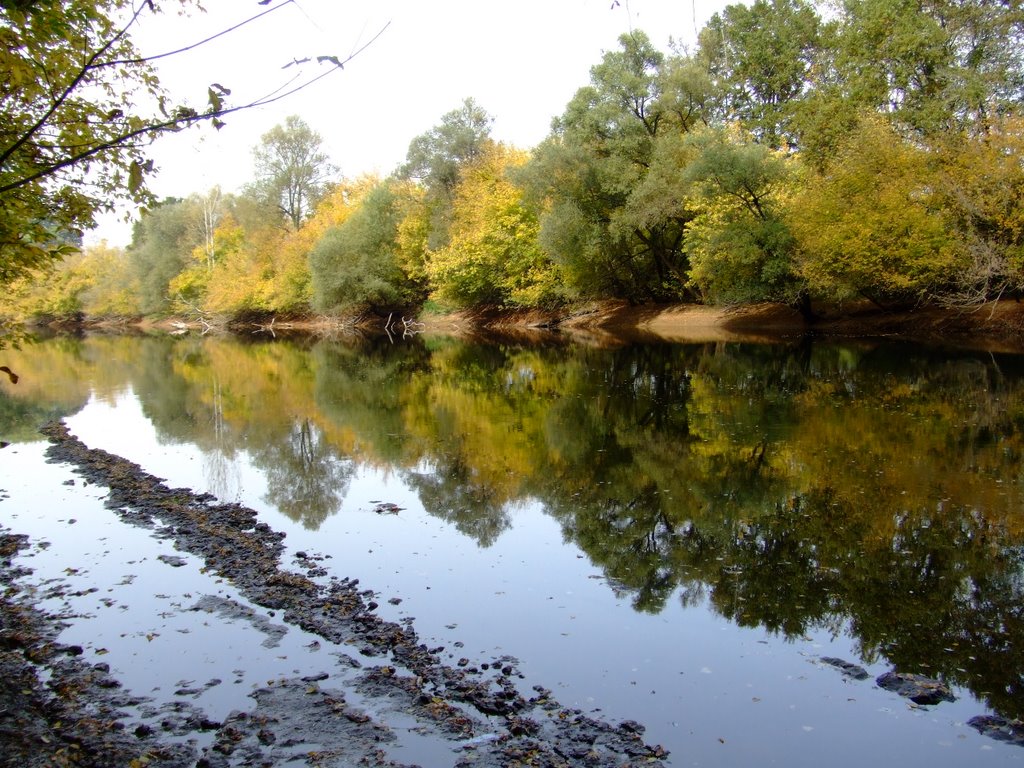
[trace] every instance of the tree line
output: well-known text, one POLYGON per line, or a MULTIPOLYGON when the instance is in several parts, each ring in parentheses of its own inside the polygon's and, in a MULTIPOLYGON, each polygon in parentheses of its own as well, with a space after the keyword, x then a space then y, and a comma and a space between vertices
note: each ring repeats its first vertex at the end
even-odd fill
POLYGON ((236 195, 212 191, 152 206, 137 225, 128 249, 87 248, 41 278, 38 272, 9 286, 9 302, 26 314, 130 315, 177 312, 226 315, 257 313, 340 313, 482 306, 548 308, 599 298, 638 303, 692 301, 708 303, 785 302, 812 317, 818 302, 867 301, 886 308, 936 304, 967 306, 1020 293, 1024 285, 1024 10, 1014 0, 844 0, 838 7, 799 0, 758 0, 729 6, 709 20, 692 51, 675 43, 660 51, 641 30, 620 36, 618 48, 605 53, 538 146, 523 150, 493 139, 490 115, 471 97, 410 143, 405 162, 389 176, 338 180, 316 132, 295 116, 268 133, 254 152, 255 181, 236 195))

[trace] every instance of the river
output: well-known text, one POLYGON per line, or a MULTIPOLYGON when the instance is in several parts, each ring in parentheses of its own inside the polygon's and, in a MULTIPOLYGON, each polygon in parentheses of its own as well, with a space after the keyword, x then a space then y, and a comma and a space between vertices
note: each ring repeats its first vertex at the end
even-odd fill
MULTIPOLYGON (((0 383, 0 439, 6 441, 0 508, 7 526, 40 542, 29 562, 40 583, 75 569, 97 590, 74 601, 65 639, 100 657, 133 689, 168 692, 198 680, 195 700, 216 714, 245 707, 246 693, 260 680, 304 668, 309 639, 285 629, 267 646, 268 628, 240 621, 237 636, 204 637, 202 616, 164 610, 225 588, 102 509, 102 490, 81 484, 66 467, 46 463, 39 425, 58 417, 86 444, 127 458, 172 484, 248 505, 285 538, 288 551, 314 553, 333 575, 355 577, 377 597, 379 614, 396 621, 412 617, 424 642, 446 646, 450 664, 516 664, 524 691, 543 684, 563 703, 614 721, 636 719, 676 766, 1000 765, 1022 761, 1024 749, 981 734, 966 721, 983 713, 1024 719, 1024 357, 867 341, 624 345, 600 348, 562 341, 473 343, 449 338, 297 340, 95 336, 38 340, 0 353, 20 381, 0 383), (948 683, 956 700, 922 707, 874 684, 891 669, 948 683), (865 681, 846 676, 829 658, 863 667, 865 681), (232 684, 201 686, 226 668, 232 684)), ((458 755, 410 736, 392 757, 425 766, 453 765, 458 755)))

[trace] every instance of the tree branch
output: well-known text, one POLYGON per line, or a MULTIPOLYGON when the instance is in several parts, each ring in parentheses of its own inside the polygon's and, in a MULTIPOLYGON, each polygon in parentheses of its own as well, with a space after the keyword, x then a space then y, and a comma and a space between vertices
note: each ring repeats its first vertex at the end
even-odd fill
POLYGON ((187 46, 159 54, 132 59, 114 60, 102 63, 98 66, 111 66, 147 63, 193 50, 234 31, 254 21, 295 2, 295 0, 285 0, 281 4, 265 10, 211 36, 187 46))
MULTIPOLYGON (((0 195, 56 174, 61 171, 105 151, 121 146, 141 136, 150 135, 150 142, 154 136, 164 132, 176 132, 195 124, 206 121, 219 122, 220 118, 240 111, 264 106, 279 101, 304 89, 336 71, 341 69, 381 36, 391 23, 387 22, 372 39, 326 71, 282 93, 280 88, 265 96, 243 105, 208 111, 203 113, 179 114, 164 121, 149 123, 141 128, 125 132, 45 167, 35 172, 0 186, 0 195)), ((27 134, 19 140, 18 145, 23 145, 28 138, 27 134)), ((0 159, 0 163, 8 156, 9 152, 0 159)))
POLYGON ((57 111, 81 83, 87 74, 93 67, 94 62, 106 51, 125 35, 137 20, 142 10, 144 2, 134 11, 130 20, 108 41, 99 48, 86 62, 60 95, 56 97, 48 110, 20 137, 0 155, 0 169, 4 166, 7 160, 52 118, 57 111))

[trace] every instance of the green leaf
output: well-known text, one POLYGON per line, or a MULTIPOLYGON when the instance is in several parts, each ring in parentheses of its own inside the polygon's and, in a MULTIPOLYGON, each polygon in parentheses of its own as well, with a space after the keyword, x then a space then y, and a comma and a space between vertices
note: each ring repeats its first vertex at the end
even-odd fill
POLYGON ((219 92, 215 91, 213 87, 209 87, 208 90, 208 99, 212 112, 220 112, 223 108, 223 101, 219 92))
POLYGON ((142 189, 144 181, 144 173, 143 166, 137 161, 133 161, 130 166, 129 170, 128 187, 129 191, 133 194, 137 193, 142 189))

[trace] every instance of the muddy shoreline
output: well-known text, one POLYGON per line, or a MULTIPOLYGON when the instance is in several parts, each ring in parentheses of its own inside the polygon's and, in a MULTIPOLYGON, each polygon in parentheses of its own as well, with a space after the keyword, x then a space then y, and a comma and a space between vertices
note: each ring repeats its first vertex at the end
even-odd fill
POLYGON ((313 315, 252 315, 236 318, 131 318, 87 319, 70 323, 56 321, 44 325, 59 332, 232 333, 241 336, 268 338, 294 336, 332 337, 365 334, 387 334, 393 338, 421 335, 515 339, 523 341, 571 341, 598 346, 613 346, 637 342, 703 343, 725 341, 767 343, 803 338, 835 339, 840 338, 901 340, 998 352, 1024 353, 1024 302, 1003 300, 966 308, 933 306, 887 309, 865 302, 816 307, 810 320, 789 306, 771 303, 722 307, 691 304, 633 305, 623 302, 598 302, 560 310, 527 310, 483 308, 438 315, 407 316, 397 312, 340 317, 313 315))
MULTIPOLYGON (((172 489, 127 460, 86 446, 58 422, 43 428, 51 444, 47 460, 70 464, 83 479, 110 489, 105 505, 128 523, 150 529, 153 536, 170 539, 177 550, 201 557, 205 569, 230 582, 249 602, 318 637, 335 649, 331 667, 316 675, 276 681, 252 692, 253 707, 214 721, 183 700, 148 708, 145 698, 124 690, 105 665, 83 662, 81 648, 57 643, 61 621, 32 607, 32 595, 19 587, 17 553, 28 545, 24 537, 2 531, 0 561, 5 592, 0 615, 1 737, 6 747, 2 765, 191 766, 276 765, 295 760, 317 765, 405 765, 388 759, 386 747, 395 737, 389 718, 413 719, 420 734, 450 744, 454 766, 498 766, 524 764, 559 766, 664 765, 665 749, 643 742, 643 725, 630 721, 614 724, 563 706, 541 685, 524 692, 516 660, 506 656, 481 663, 462 658, 454 665, 442 661, 443 646, 431 648, 420 642, 411 618, 398 623, 377 617, 373 591, 360 588, 358 579, 330 576, 316 553, 295 552, 296 571, 281 564, 283 534, 258 521, 253 510, 184 489, 172 489), (126 722, 122 709, 130 705, 146 713, 144 723, 126 722), (186 737, 191 733, 206 733, 203 747, 186 737)), ((253 612, 246 605, 198 605, 197 610, 253 612)))

